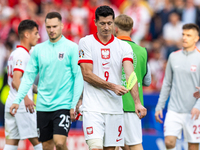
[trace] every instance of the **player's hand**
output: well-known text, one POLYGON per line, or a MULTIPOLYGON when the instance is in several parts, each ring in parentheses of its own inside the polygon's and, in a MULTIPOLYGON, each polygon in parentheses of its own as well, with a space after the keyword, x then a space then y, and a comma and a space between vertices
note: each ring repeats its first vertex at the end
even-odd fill
POLYGON ((70 118, 72 122, 76 121, 75 117, 75 113, 74 109, 70 109, 70 118))
POLYGON ((163 111, 161 110, 155 112, 155 118, 157 122, 159 122, 159 123, 163 123, 163 121, 161 119, 163 119, 163 111), (160 118, 161 118, 161 119, 160 118))
POLYGON ((197 91, 192 95, 197 99, 200 98, 200 87, 197 87, 195 88, 199 90, 197 91))
POLYGON ((17 104, 12 104, 12 106, 10 108, 10 114, 13 116, 16 114, 19 107, 19 105, 17 104))
POLYGON ((24 103, 26 108, 27 113, 29 111, 31 113, 35 112, 34 111, 34 106, 36 106, 34 102, 28 98, 28 97, 27 95, 24 99, 24 103))
POLYGON ((121 96, 127 93, 128 93, 129 90, 127 89, 123 86, 119 85, 115 85, 114 89, 112 90, 116 93, 114 94, 121 96))
POLYGON ((138 117, 141 119, 145 117, 147 113, 147 109, 140 103, 136 104, 135 105, 135 111, 138 117))
POLYGON ((80 112, 79 108, 82 104, 82 100, 80 99, 77 104, 76 107, 76 114, 79 114, 80 112))
POLYGON ((193 108, 191 111, 191 116, 192 114, 191 118, 192 120, 195 116, 195 120, 197 120, 199 118, 200 110, 196 108, 193 108))

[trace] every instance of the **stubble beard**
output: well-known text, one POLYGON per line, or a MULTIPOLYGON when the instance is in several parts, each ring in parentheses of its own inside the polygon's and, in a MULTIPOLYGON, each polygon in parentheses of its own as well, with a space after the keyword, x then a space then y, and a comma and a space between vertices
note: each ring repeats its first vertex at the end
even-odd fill
POLYGON ((60 34, 54 38, 51 38, 49 35, 49 37, 51 41, 55 41, 57 39, 62 35, 60 34))

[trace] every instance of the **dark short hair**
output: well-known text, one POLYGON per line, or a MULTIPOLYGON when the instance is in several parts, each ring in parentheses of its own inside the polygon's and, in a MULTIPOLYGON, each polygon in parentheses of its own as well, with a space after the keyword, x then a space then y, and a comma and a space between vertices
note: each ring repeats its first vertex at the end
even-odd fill
POLYGON ((59 21, 62 21, 62 17, 61 17, 60 13, 56 12, 50 12, 46 15, 45 22, 46 20, 47 19, 58 18, 59 21))
POLYGON ((199 26, 195 24, 191 23, 183 25, 182 29, 184 30, 187 29, 193 29, 197 31, 199 34, 199 26))
POLYGON ((113 9, 111 7, 104 5, 105 6, 100 6, 96 9, 95 13, 95 17, 96 21, 98 21, 100 16, 105 17, 112 15, 114 21, 115 15, 113 9))
POLYGON ((35 21, 27 19, 28 20, 25 20, 21 21, 18 27, 18 33, 20 38, 23 38, 24 34, 23 35, 24 31, 29 30, 33 30, 35 26, 38 30, 38 25, 35 21))

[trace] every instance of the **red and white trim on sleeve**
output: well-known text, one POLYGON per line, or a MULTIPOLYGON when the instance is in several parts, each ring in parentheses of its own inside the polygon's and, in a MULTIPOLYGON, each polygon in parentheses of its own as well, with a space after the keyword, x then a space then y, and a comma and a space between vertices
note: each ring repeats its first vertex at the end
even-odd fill
POLYGON ((89 63, 93 64, 93 61, 91 60, 84 60, 82 59, 78 61, 78 65, 81 63, 89 63))
POLYGON ((21 45, 17 45, 17 48, 22 48, 28 52, 29 54, 29 50, 23 46, 21 45))
POLYGON ((105 46, 113 42, 114 41, 114 37, 115 36, 111 35, 111 38, 106 44, 102 43, 98 37, 97 33, 92 35, 94 36, 94 38, 100 43, 105 46))
POLYGON ((14 67, 13 72, 15 71, 19 71, 23 73, 24 73, 24 70, 18 68, 15 68, 14 67))
POLYGON ((131 61, 133 64, 133 59, 131 58, 124 58, 122 61, 122 62, 127 61, 131 61))

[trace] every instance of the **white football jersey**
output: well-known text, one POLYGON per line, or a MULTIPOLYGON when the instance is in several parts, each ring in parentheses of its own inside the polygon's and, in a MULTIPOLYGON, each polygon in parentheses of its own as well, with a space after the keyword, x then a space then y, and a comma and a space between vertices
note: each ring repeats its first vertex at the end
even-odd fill
MULTIPOLYGON (((24 73, 26 66, 30 58, 30 56, 29 52, 25 47, 18 45, 16 50, 13 51, 10 56, 8 60, 7 66, 8 80, 8 84, 10 87, 10 89, 8 97, 6 101, 5 107, 5 111, 8 112, 10 111, 10 108, 12 104, 16 97, 17 93, 16 88, 15 90, 12 84, 13 78, 13 72, 16 71, 22 71, 20 72, 24 73)), ((26 111, 24 103, 24 99, 19 105, 18 112, 24 112, 26 111)), ((30 99, 33 100, 33 96, 32 87, 31 88, 27 94, 30 99)))
MULTIPOLYGON (((112 34, 112 37, 107 44, 103 44, 98 38, 97 34, 89 35, 83 38, 79 42, 79 63, 93 63, 93 73, 102 79, 115 84, 121 85, 122 66, 122 62, 126 60, 133 62, 133 54, 132 49, 129 44, 116 38, 112 34)), ((103 113, 116 114, 122 114, 123 112, 122 97, 115 94, 113 91, 92 86, 92 85, 87 82, 84 82, 83 103, 83 111, 91 111, 103 113)))

